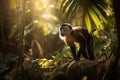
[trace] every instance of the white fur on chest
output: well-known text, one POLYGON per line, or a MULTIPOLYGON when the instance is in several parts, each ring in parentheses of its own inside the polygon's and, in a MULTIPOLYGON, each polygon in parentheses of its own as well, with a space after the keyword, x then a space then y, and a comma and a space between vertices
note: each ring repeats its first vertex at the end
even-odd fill
POLYGON ((64 42, 68 45, 73 44, 75 42, 77 42, 75 38, 74 37, 70 35, 66 35, 64 38, 64 42))

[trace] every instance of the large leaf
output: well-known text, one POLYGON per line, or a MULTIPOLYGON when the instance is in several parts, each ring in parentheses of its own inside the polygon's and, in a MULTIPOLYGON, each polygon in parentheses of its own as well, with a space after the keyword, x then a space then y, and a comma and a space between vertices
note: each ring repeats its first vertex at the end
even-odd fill
POLYGON ((71 4, 66 14, 67 18, 70 14, 71 13, 74 11, 75 4, 76 6, 76 1, 74 0, 71 4))
POLYGON ((66 13, 66 17, 71 16, 69 15, 73 16, 75 13, 77 9, 80 2, 80 0, 74 0, 70 6, 67 12, 66 13))
POLYGON ((91 26, 89 14, 85 12, 85 17, 84 15, 85 19, 85 22, 87 26, 88 31, 90 34, 91 30, 91 26))
POLYGON ((60 9, 62 9, 66 1, 67 0, 63 0, 61 4, 60 9))
POLYGON ((94 10, 90 8, 89 10, 88 8, 88 13, 89 13, 97 28, 102 29, 103 26, 102 25, 98 17, 94 11, 94 10))
POLYGON ((107 7, 107 5, 105 1, 103 0, 66 0, 68 1, 63 0, 62 4, 60 5, 63 6, 62 8, 62 12, 66 14, 67 17, 75 14, 75 13, 78 8, 78 7, 83 6, 81 7, 85 10, 83 10, 84 16, 83 17, 87 26, 87 27, 90 33, 91 29, 92 31, 92 25, 91 27, 92 23, 91 25, 91 19, 93 21, 97 28, 102 29, 103 27, 103 23, 106 23, 107 21, 105 15, 106 17, 106 13, 105 10, 107 7), (64 6, 63 5, 64 3, 64 6))
POLYGON ((99 9, 98 11, 98 8, 94 6, 92 7, 96 13, 99 17, 99 18, 103 20, 104 23, 107 23, 107 21, 105 17, 104 17, 100 11, 99 9))
POLYGON ((69 0, 67 1, 63 0, 63 1, 60 8, 62 9, 62 13, 66 13, 66 17, 71 16, 69 15, 74 15, 74 14, 76 11, 78 7, 81 0, 69 0), (65 5, 64 6, 64 4, 65 4, 65 5))
POLYGON ((70 4, 74 1, 73 0, 69 0, 66 2, 63 0, 64 1, 63 5, 64 4, 66 5, 62 7, 61 8, 63 13, 64 13, 68 10, 66 9, 69 9, 70 4), (67 4, 65 4, 65 3, 66 3, 67 4))

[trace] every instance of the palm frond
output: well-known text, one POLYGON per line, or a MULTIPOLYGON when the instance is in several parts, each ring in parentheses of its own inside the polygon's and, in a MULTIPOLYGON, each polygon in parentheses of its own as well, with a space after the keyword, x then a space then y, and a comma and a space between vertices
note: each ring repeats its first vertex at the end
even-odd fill
POLYGON ((91 26, 89 14, 86 12, 85 13, 85 17, 84 15, 85 21, 86 24, 87 22, 86 26, 87 25, 88 32, 91 32, 91 26))
POLYGON ((103 20, 103 22, 107 23, 107 21, 104 15, 102 15, 102 14, 98 8, 94 6, 92 7, 98 16, 99 18, 103 20))
POLYGON ((66 4, 62 7, 61 5, 62 13, 64 13, 68 10, 66 9, 69 9, 69 7, 73 1, 74 0, 68 0, 67 2, 63 0, 64 3, 62 4, 66 4))
MULTIPOLYGON (((98 16, 96 14, 93 9, 89 8, 91 9, 88 9, 88 13, 89 13, 91 18, 94 22, 97 28, 102 28, 102 25, 100 21, 98 16)), ((87 23, 86 22, 86 24, 87 24, 87 23)), ((88 27, 89 27, 89 26, 88 25, 88 27)))
POLYGON ((91 21, 93 21, 96 26, 96 27, 101 29, 103 27, 103 23, 107 23, 106 16, 106 12, 105 11, 108 6, 107 5, 105 1, 103 0, 66 0, 68 1, 63 0, 62 5, 61 3, 62 8, 61 6, 62 12, 66 14, 66 17, 71 16, 73 16, 77 10, 78 8, 78 7, 82 6, 84 10, 83 9, 84 16, 83 17, 87 26, 88 30, 91 31, 92 29, 91 23, 92 25, 91 21), (63 5, 64 3, 64 7, 63 5))

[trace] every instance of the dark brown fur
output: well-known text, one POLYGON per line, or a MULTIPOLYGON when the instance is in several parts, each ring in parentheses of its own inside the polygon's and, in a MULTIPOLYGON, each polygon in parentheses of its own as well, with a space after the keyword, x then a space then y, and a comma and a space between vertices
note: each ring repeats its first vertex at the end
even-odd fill
POLYGON ((81 53, 86 59, 94 60, 94 56, 92 46, 93 48, 93 38, 91 34, 86 30, 88 29, 72 29, 72 26, 70 24, 66 23, 65 23, 61 25, 59 35, 60 33, 60 36, 68 46, 70 46, 71 51, 75 60, 79 60, 80 58, 81 53), (79 51, 76 51, 76 47, 74 43, 75 42, 79 43, 80 47, 79 51))

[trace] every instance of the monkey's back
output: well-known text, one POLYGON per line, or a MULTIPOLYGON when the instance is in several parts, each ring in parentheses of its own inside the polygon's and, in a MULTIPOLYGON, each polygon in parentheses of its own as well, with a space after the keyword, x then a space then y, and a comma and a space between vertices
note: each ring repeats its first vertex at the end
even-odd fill
POLYGON ((82 28, 80 29, 75 29, 71 34, 76 38, 74 39, 79 40, 76 42, 83 42, 90 39, 91 38, 91 34, 89 33, 87 29, 82 28))

